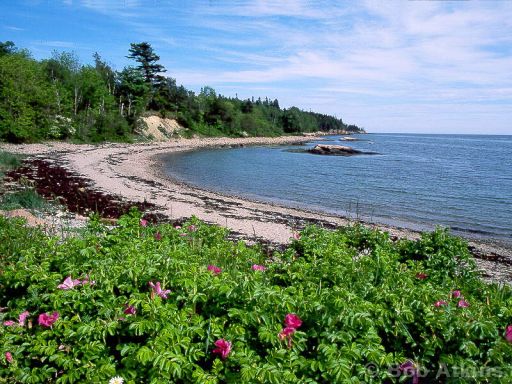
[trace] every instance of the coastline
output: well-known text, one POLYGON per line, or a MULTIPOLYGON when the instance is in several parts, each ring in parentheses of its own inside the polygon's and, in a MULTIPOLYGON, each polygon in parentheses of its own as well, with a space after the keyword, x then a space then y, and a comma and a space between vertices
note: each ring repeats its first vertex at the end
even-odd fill
MULTIPOLYGON (((259 241, 281 244, 288 243, 294 232, 309 223, 315 223, 330 228, 361 222, 367 226, 389 232, 391 236, 398 238, 416 239, 420 236, 420 232, 409 229, 360 221, 326 213, 254 200, 206 190, 170 178, 163 170, 162 157, 171 152, 188 151, 204 148, 294 144, 321 139, 317 137, 288 136, 273 138, 228 138, 178 139, 161 143, 81 145, 58 142, 20 145, 0 144, 0 149, 10 152, 30 155, 51 161, 85 179, 97 190, 137 202, 149 202, 155 204, 158 212, 170 220, 180 220, 194 216, 206 222, 226 227, 240 238, 251 241, 259 241)), ((472 251, 478 258, 479 267, 494 279, 509 279, 512 274, 512 248, 497 241, 468 239, 472 251)))

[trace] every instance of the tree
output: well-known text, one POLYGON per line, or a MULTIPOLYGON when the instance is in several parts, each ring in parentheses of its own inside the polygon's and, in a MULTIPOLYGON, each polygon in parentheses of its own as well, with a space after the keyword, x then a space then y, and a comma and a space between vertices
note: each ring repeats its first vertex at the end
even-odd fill
POLYGON ((47 138, 50 118, 54 114, 55 104, 50 85, 46 80, 40 64, 23 53, 15 53, 7 55, 0 56, 0 138, 13 142, 27 142, 47 138))
POLYGON ((51 84, 51 89, 55 96, 57 104, 57 114, 69 116, 75 111, 79 100, 79 90, 75 83, 75 79, 80 67, 77 56, 71 53, 53 51, 51 59, 45 60, 42 63, 47 79, 51 84))
POLYGON ((28 50, 17 48, 12 41, 0 42, 0 140, 19 142, 35 141, 45 139, 61 139, 72 138, 93 141, 125 139, 141 114, 148 109, 175 118, 183 125, 201 134, 214 135, 239 135, 244 131, 252 135, 279 135, 285 131, 289 133, 320 130, 334 130, 345 129, 356 132, 361 130, 356 126, 347 126, 342 120, 332 116, 304 111, 294 107, 282 111, 277 99, 250 99, 228 98, 217 94, 213 88, 205 86, 198 95, 177 84, 175 79, 164 76, 165 70, 148 42, 132 43, 128 57, 135 60, 138 65, 124 68, 121 72, 114 71, 96 52, 93 56, 95 65, 82 65, 74 53, 54 52, 50 59, 39 61, 33 59, 28 50))
POLYGON ((51 82, 58 101, 59 109, 59 113, 63 112, 67 112, 70 106, 74 116, 76 116, 80 105, 82 101, 82 94, 78 76, 81 69, 81 65, 78 58, 74 52, 61 52, 53 51, 51 59, 46 61, 45 64, 47 75, 51 82), (70 104, 68 98, 72 100, 70 104))
POLYGON ((293 107, 287 110, 284 110, 282 117, 282 123, 284 132, 288 133, 299 132, 301 131, 301 112, 297 107, 293 107))
POLYGON ((145 81, 140 71, 133 67, 125 67, 118 75, 118 84, 117 86, 119 101, 120 114, 129 118, 130 119, 135 120, 136 116, 143 111, 146 106, 150 91, 148 85, 145 81))
POLYGON ((146 82, 153 84, 158 78, 158 74, 166 71, 166 69, 161 65, 157 63, 160 59, 160 57, 154 53, 153 49, 149 42, 143 42, 141 43, 131 43, 131 47, 129 50, 129 54, 127 58, 133 59, 139 63, 139 64, 136 68, 140 70, 143 74, 146 82))
POLYGON ((211 87, 210 86, 206 86, 201 88, 199 95, 197 96, 199 107, 200 113, 204 115, 206 113, 209 111, 210 107, 216 99, 217 97, 215 90, 211 87))
POLYGON ((244 113, 251 113, 253 110, 253 106, 252 102, 248 99, 244 101, 241 106, 241 111, 244 113))
POLYGON ((15 46, 14 42, 10 41, 6 41, 4 42, 0 42, 0 56, 16 53, 17 49, 15 46))
POLYGON ((116 78, 115 73, 112 69, 106 62, 102 60, 100 55, 96 51, 93 55, 95 66, 96 71, 100 74, 104 82, 107 86, 110 94, 114 94, 115 89, 115 82, 116 78))

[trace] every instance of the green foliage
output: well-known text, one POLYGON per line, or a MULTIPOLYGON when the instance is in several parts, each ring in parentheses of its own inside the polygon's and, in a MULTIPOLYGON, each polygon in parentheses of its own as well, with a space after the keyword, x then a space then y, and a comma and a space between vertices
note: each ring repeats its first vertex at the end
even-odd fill
MULTIPOLYGON (((430 372, 427 378, 434 379, 440 365, 449 370, 476 367, 497 369, 501 376, 492 378, 493 382, 510 382, 512 345, 503 337, 506 326, 511 322, 511 288, 485 284, 477 279, 470 263, 452 268, 451 258, 466 254, 466 246, 440 229, 417 242, 392 242, 386 234, 357 226, 331 231, 309 226, 287 250, 268 259, 258 247, 226 241, 226 229, 205 225, 194 219, 177 229, 169 225, 142 226, 137 211, 120 219, 118 227, 109 229, 94 218, 82 236, 59 241, 22 226, 22 221, 0 218, 0 307, 6 307, 0 314, 0 321, 16 320, 23 311, 30 311, 26 325, 0 326, 0 382, 23 383, 55 382, 60 383, 105 382, 118 374, 128 383, 148 382, 245 383, 286 383, 393 382, 398 379, 397 365, 409 359, 430 372), (287 313, 296 313, 304 321, 287 342, 278 337, 287 313), (224 361, 212 352, 218 339, 230 340, 233 349, 224 361), (37 324, 38 314, 59 312, 59 318, 49 329, 37 324), (57 287, 67 276, 88 281, 65 291, 57 287), (149 282, 160 282, 163 289, 171 289, 166 300, 152 293, 149 282), (453 290, 460 290, 470 305, 466 308, 459 307, 453 290), (206 269, 209 264, 222 268, 221 273, 215 274, 206 269), (429 253, 424 257, 408 257, 423 248, 429 253), (250 267, 255 264, 264 265, 266 270, 257 272, 250 267), (135 314, 123 313, 128 306, 134 306, 135 314), (433 306, 437 300, 446 300, 446 306, 433 306), (12 363, 5 359, 6 351, 12 354, 12 363), (423 280, 416 277, 419 272, 429 276, 423 280)), ((442 376, 445 382, 469 382, 464 378, 442 376)))
POLYGON ((188 115, 186 108, 182 109, 181 121, 187 126, 199 133, 211 136, 223 135, 234 136, 246 135, 253 136, 276 136, 284 134, 297 134, 302 132, 333 131, 340 131, 363 132, 359 127, 346 125, 343 121, 332 116, 303 111, 295 107, 288 109, 280 109, 278 101, 262 100, 242 100, 224 97, 216 94, 212 88, 206 86, 197 97, 190 96, 192 101, 187 103, 189 110, 193 104, 198 106, 193 116, 188 115))
POLYGON ((14 169, 20 166, 22 157, 18 155, 3 151, 0 151, 0 178, 4 176, 2 175, 9 170, 14 169))
POLYGON ((112 77, 114 72, 96 56, 96 67, 80 65, 75 55, 68 53, 55 53, 51 59, 39 62, 31 58, 27 52, 12 50, 0 56, 0 139, 12 142, 28 142, 49 139, 66 139, 71 138, 85 141, 126 140, 131 132, 128 122, 119 112, 112 77))
POLYGON ((473 276, 476 265, 464 242, 461 238, 450 236, 448 229, 439 229, 431 233, 423 233, 420 240, 416 242, 402 241, 399 247, 402 261, 411 260, 416 260, 421 261, 430 268, 433 272, 431 277, 439 280, 464 278, 467 279, 473 276))
POLYGON ((164 67, 157 63, 160 59, 160 58, 153 50, 149 42, 142 42, 140 43, 131 43, 130 46, 128 58, 135 60, 138 64, 137 69, 142 72, 147 83, 154 83, 157 79, 157 75, 162 72, 166 71, 164 67))
POLYGON ((0 56, 11 54, 15 53, 17 50, 15 46, 14 42, 10 41, 6 41, 4 42, 0 42, 0 56))
POLYGON ((120 100, 121 108, 126 117, 132 121, 134 121, 145 109, 150 96, 150 86, 145 81, 142 73, 136 69, 131 67, 125 67, 118 75, 118 91, 120 100))
POLYGON ((53 113, 55 106, 53 95, 46 86, 42 69, 39 63, 29 57, 25 52, 0 56, 0 139, 15 142, 31 141, 44 139, 50 123, 48 116, 53 113))
POLYGON ((5 210, 22 209, 20 208, 33 209, 40 210, 46 208, 48 205, 47 201, 36 192, 35 190, 26 188, 20 191, 5 194, 0 197, 0 209, 5 210))

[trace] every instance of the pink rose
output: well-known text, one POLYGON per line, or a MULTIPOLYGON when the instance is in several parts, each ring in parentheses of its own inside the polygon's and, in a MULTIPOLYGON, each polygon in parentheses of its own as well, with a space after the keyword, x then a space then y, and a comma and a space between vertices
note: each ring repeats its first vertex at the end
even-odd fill
POLYGON ((230 342, 225 340, 226 339, 219 339, 214 343, 217 348, 212 351, 213 354, 217 354, 220 355, 223 360, 226 359, 231 351, 231 344, 230 342))
POLYGON ((79 286, 81 283, 82 282, 78 279, 73 280, 70 275, 63 281, 63 283, 58 285, 57 288, 64 290, 67 290, 72 289, 76 286, 79 286))
POLYGON ((289 337, 295 333, 296 329, 291 327, 285 327, 278 335, 281 340, 285 340, 284 339, 289 337))
POLYGON ((211 272, 215 275, 217 275, 221 273, 222 271, 222 269, 216 266, 212 265, 208 265, 207 270, 211 272))
POLYGON ((458 303, 458 307, 465 308, 469 307, 469 303, 468 302, 464 300, 460 300, 458 303))
POLYGON ((124 310, 124 314, 135 315, 136 313, 136 309, 135 307, 130 305, 126 305, 124 310))
POLYGON ((285 318, 285 323, 286 327, 294 328, 295 329, 299 328, 302 324, 302 320, 295 314, 289 313, 291 314, 287 314, 285 318))
POLYGON ((292 346, 292 337, 296 330, 295 328, 291 327, 285 327, 278 335, 279 339, 283 341, 283 340, 287 340, 287 344, 288 348, 291 348, 292 346))
POLYGON ((56 322, 59 317, 59 313, 54 311, 51 315, 47 313, 43 313, 39 315, 38 320, 39 325, 46 327, 50 327, 56 322))
POLYGON ((19 318, 18 322, 20 326, 24 326, 25 324, 26 318, 31 314, 27 311, 23 311, 19 316, 19 318))
POLYGON ((169 297, 167 296, 170 292, 171 294, 171 290, 165 290, 161 288, 161 283, 157 281, 155 285, 153 282, 149 282, 150 287, 152 288, 153 294, 153 295, 156 294, 162 298, 162 299, 166 299, 169 297))
POLYGON ((508 325, 506 328, 505 335, 505 337, 507 341, 512 343, 512 325, 508 325))

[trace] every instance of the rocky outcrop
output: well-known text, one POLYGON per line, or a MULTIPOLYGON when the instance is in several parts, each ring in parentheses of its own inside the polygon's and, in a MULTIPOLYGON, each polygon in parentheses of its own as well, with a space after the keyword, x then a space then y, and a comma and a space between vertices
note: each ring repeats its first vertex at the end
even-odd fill
POLYGON ((343 137, 339 140, 342 141, 359 141, 360 139, 352 137, 346 136, 343 137))
POLYGON ((360 151, 355 149, 351 147, 338 145, 329 145, 319 144, 312 148, 307 151, 314 154, 325 155, 332 155, 347 156, 360 154, 364 154, 367 152, 360 151))

